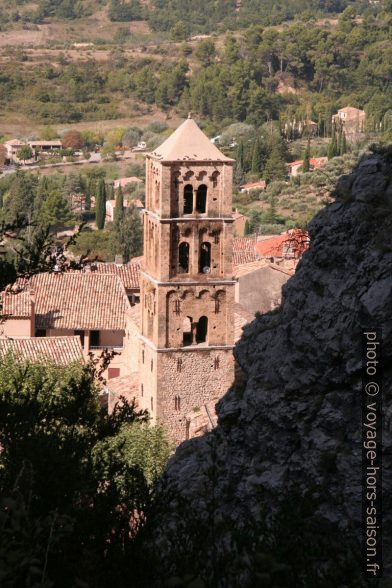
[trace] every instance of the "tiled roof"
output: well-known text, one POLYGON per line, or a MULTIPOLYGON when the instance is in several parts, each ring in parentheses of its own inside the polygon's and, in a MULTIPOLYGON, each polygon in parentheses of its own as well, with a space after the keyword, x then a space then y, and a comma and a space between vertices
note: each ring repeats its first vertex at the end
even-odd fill
POLYGON ((32 277, 31 283, 35 292, 36 306, 36 327, 44 329, 51 328, 61 329, 100 330, 125 330, 125 314, 130 305, 123 285, 120 279, 115 275, 76 272, 74 273, 43 273, 32 277))
POLYGON ((131 176, 133 177, 127 177, 118 179, 114 181, 114 187, 117 188, 120 186, 125 187, 130 184, 135 183, 139 183, 137 184, 143 183, 143 180, 135 176, 131 176))
POLYGON ((83 357, 80 339, 78 336, 66 336, 62 337, 48 337, 4 339, 0 339, 0 355, 4 355, 8 352, 12 352, 23 359, 34 361, 53 362, 58 365, 66 365, 75 361, 83 361, 83 357))
POLYGON ((11 316, 17 318, 26 318, 30 317, 31 313, 31 295, 30 291, 26 291, 16 292, 8 291, 10 292, 4 292, 1 294, 2 298, 2 308, 0 311, 0 315, 11 316))
POLYGON ((228 162, 233 160, 225 156, 209 139, 198 126, 192 118, 188 118, 158 147, 150 154, 153 158, 163 161, 217 161, 228 162))
POLYGON ((144 259, 141 257, 133 259, 131 262, 119 265, 115 263, 98 262, 94 262, 83 270, 73 270, 69 273, 80 273, 87 274, 85 273, 102 274, 110 274, 118 276, 123 284, 126 290, 130 290, 139 289, 140 275, 140 260, 144 259))
POLYGON ((123 284, 126 290, 131 289, 139 289, 140 273, 140 263, 132 261, 128 263, 120 265, 113 263, 97 263, 97 273, 104 274, 113 274, 118 276, 123 284))
POLYGON ((294 257, 300 257, 308 247, 308 238, 307 233, 299 229, 294 229, 287 232, 258 243, 256 245, 256 249, 259 255, 263 257, 283 257, 285 253, 284 249, 287 247, 292 246, 292 253, 294 257))
POLYGON ((338 112, 344 112, 354 114, 360 113, 361 114, 365 114, 365 111, 356 108, 354 107, 348 106, 338 110, 338 112))
POLYGON ((248 263, 256 260, 260 257, 257 254, 255 247, 257 236, 251 237, 238 237, 233 239, 233 265, 237 266, 241 264, 248 263))
POLYGON ((117 402, 119 402, 121 397, 125 397, 128 402, 136 401, 136 406, 138 405, 137 401, 139 396, 139 385, 140 377, 138 372, 134 372, 128 375, 115 378, 113 378, 107 381, 106 388, 108 395, 108 409, 110 414, 113 410, 117 402))
POLYGON ((257 180, 259 181, 247 183, 240 186, 240 188, 244 190, 261 189, 265 189, 266 185, 266 181, 264 180, 257 180))

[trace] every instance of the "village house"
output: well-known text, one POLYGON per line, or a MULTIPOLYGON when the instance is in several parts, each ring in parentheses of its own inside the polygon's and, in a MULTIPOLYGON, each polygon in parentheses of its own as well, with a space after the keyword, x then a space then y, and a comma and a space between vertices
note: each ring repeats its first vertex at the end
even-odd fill
MULTIPOLYGON (((114 222, 114 213, 116 204, 116 200, 106 200, 106 222, 114 222)), ((130 200, 126 198, 123 203, 124 208, 129 208, 134 207, 141 213, 143 212, 144 206, 140 199, 134 199, 130 200)))
POLYGON ((348 106, 338 110, 337 114, 332 116, 332 121, 335 125, 339 126, 340 125, 344 128, 346 135, 349 138, 350 135, 363 132, 365 127, 366 113, 362 110, 354 107, 348 106))
POLYGON ((114 188, 117 189, 120 187, 123 189, 133 185, 138 184, 138 185, 143 183, 143 180, 135 176, 130 176, 132 177, 127 177, 118 179, 114 181, 114 188))
POLYGON ((275 309, 281 304, 282 288, 289 278, 294 274, 295 270, 293 264, 281 263, 272 263, 266 259, 259 260, 237 266, 234 275, 236 279, 235 296, 235 300, 239 305, 247 310, 253 317, 256 312, 265 313, 275 309))
POLYGON ((18 139, 12 139, 5 142, 4 145, 6 149, 7 153, 7 158, 9 161, 19 163, 20 161, 17 155, 20 149, 25 146, 29 146, 32 150, 34 154, 34 159, 38 153, 45 153, 62 148, 62 144, 60 140, 44 141, 22 141, 18 139))
MULTIPOLYGON (((287 164, 288 170, 288 174, 290 177, 294 177, 301 173, 304 160, 297 160, 287 164)), ((309 159, 310 171, 315 171, 313 170, 319 169, 325 166, 328 161, 328 157, 315 157, 309 159)))
POLYGON ((2 297, 2 311, 1 336, 6 338, 47 337, 79 337, 85 359, 91 351, 95 357, 106 349, 116 353, 106 373, 108 378, 117 377, 125 373, 127 369, 122 360, 121 355, 123 351, 127 312, 131 307, 124 287, 118 275, 89 272, 60 273, 55 272, 34 275, 20 292, 3 292, 2 297))
POLYGON ((240 192, 243 193, 248 193, 254 190, 260 191, 264 191, 266 188, 266 181, 264 180, 259 180, 255 182, 251 182, 241 185, 240 188, 240 192))

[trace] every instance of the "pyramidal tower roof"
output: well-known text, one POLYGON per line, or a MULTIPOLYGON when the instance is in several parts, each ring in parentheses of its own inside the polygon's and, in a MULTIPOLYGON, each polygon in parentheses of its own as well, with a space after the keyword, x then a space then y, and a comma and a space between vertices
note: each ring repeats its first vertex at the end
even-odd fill
POLYGON ((162 161, 198 161, 203 162, 207 161, 222 162, 231 162, 233 160, 224 155, 208 138, 202 131, 190 115, 159 147, 149 154, 155 159, 162 161))

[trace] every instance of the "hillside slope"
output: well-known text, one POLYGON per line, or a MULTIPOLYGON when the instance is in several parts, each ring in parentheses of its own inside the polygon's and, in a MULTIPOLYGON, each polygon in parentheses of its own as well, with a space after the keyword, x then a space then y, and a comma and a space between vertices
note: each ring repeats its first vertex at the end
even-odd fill
POLYGON ((361 518, 361 328, 380 326, 383 330, 384 383, 384 561, 387 577, 392 568, 391 531, 392 447, 390 402, 392 387, 392 250, 390 237, 392 230, 392 157, 386 153, 366 156, 353 173, 339 180, 335 201, 319 213, 310 224, 311 247, 303 258, 294 277, 285 285, 282 305, 277 311, 256 318, 246 329, 234 352, 244 374, 218 404, 219 424, 212 434, 182 444, 169 464, 161 485, 157 509, 150 530, 151 557, 156 557, 161 578, 171 578, 172 586, 188 585, 184 579, 197 578, 200 586, 228 587, 237 586, 338 586, 357 587, 362 585, 358 542, 361 518))

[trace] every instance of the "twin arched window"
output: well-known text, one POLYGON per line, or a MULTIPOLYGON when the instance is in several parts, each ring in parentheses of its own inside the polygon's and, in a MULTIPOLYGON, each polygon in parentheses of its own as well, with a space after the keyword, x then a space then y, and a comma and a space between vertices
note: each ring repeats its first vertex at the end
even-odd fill
POLYGON ((187 316, 184 320, 182 325, 183 335, 183 346, 189 346, 194 344, 194 343, 198 344, 203 343, 207 341, 208 333, 208 317, 202 316, 197 323, 193 323, 192 317, 187 316))
POLYGON ((207 186, 203 184, 199 186, 196 192, 196 198, 194 204, 194 192, 192 184, 187 184, 184 188, 184 205, 183 214, 192 214, 195 208, 198 213, 202 214, 206 213, 207 207, 207 186))

